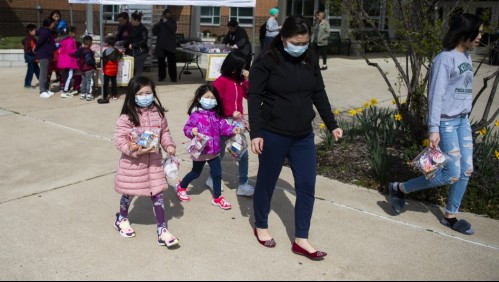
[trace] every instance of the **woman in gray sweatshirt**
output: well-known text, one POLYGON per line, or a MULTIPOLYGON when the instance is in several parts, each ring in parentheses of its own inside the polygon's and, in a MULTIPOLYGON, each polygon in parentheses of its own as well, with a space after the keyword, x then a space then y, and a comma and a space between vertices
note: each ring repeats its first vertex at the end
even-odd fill
POLYGON ((468 117, 472 108, 473 65, 468 50, 476 48, 481 41, 483 30, 483 21, 477 16, 470 14, 461 14, 454 17, 450 23, 450 28, 443 41, 444 50, 435 57, 431 65, 428 101, 428 125, 430 146, 435 148, 439 146, 443 152, 447 153, 451 159, 430 181, 423 176, 402 183, 394 182, 389 185, 391 207, 397 216, 405 205, 405 194, 444 185, 450 185, 447 207, 441 223, 463 234, 472 235, 474 231, 470 223, 463 219, 457 220, 456 216, 473 170, 473 142, 470 124, 468 117))

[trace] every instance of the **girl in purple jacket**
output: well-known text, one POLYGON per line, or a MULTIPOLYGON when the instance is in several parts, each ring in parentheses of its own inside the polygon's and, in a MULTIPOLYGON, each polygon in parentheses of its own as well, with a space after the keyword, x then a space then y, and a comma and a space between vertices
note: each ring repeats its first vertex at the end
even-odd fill
POLYGON ((193 138, 199 134, 204 134, 210 138, 199 157, 193 159, 193 168, 177 185, 177 195, 182 202, 189 202, 190 198, 187 194, 186 189, 191 182, 199 177, 206 162, 208 162, 210 169, 210 174, 213 181, 213 194, 212 204, 226 210, 231 209, 231 204, 227 202, 221 194, 221 178, 222 174, 220 154, 221 149, 220 136, 229 136, 240 133, 240 128, 229 125, 223 117, 221 101, 218 92, 214 87, 207 85, 202 85, 196 91, 195 96, 188 111, 189 119, 184 128, 184 133, 186 137, 193 138))
POLYGON ((121 235, 128 238, 135 237, 135 232, 132 228, 128 219, 128 209, 134 196, 147 196, 151 198, 157 223, 158 245, 170 247, 178 244, 178 240, 168 231, 165 218, 163 196, 163 192, 167 189, 168 185, 162 165, 162 151, 152 146, 145 146, 133 137, 135 130, 146 130, 158 132, 158 142, 165 151, 171 155, 175 155, 176 147, 169 130, 168 123, 164 114, 165 110, 160 102, 156 93, 154 83, 148 78, 139 76, 133 78, 129 83, 123 107, 117 123, 113 139, 115 147, 122 153, 115 179, 115 191, 122 195, 120 203, 120 211, 116 215, 116 219, 114 225, 121 235))

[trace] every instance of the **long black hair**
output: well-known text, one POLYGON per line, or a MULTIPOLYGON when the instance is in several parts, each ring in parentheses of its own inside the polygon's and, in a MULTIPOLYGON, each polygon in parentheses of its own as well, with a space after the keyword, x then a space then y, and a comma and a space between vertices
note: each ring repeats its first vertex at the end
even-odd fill
MULTIPOLYGON (((300 15, 295 15, 287 17, 283 24, 281 29, 279 33, 273 40, 265 52, 271 52, 273 57, 277 64, 280 62, 279 56, 277 54, 279 48, 283 48, 283 42, 282 38, 288 38, 293 37, 297 35, 303 35, 307 34, 311 37, 311 31, 312 31, 310 23, 306 18, 300 15)), ((311 52, 310 48, 306 52, 303 58, 309 65, 312 63, 310 57, 310 52, 311 52)))
POLYGON ((479 34, 480 27, 483 23, 483 20, 479 17, 475 15, 467 13, 462 13, 464 14, 453 15, 450 21, 450 25, 449 30, 445 37, 443 41, 443 48, 448 51, 452 50, 458 46, 462 41, 468 41, 473 40, 477 38, 479 34))
POLYGON ((242 52, 238 51, 232 51, 227 55, 222 64, 220 71, 221 75, 239 82, 243 80, 242 71, 246 63, 246 56, 242 52))
POLYGON ((202 107, 200 103, 200 98, 208 92, 212 92, 217 102, 217 106, 216 106, 212 109, 218 117, 222 117, 223 116, 222 109, 222 103, 220 97, 220 96, 216 88, 210 85, 204 84, 206 85, 202 85, 196 90, 195 95, 189 107, 188 111, 188 115, 189 115, 193 112, 195 108, 202 109, 202 107))
POLYGON ((131 79, 128 85, 125 99, 121 113, 121 115, 127 115, 132 123, 136 126, 140 126, 139 114, 137 110, 137 105, 135 101, 136 94, 145 86, 151 87, 154 97, 153 105, 156 107, 161 117, 164 118, 164 114, 165 110, 162 105, 157 95, 154 82, 150 79, 146 77, 142 76, 138 76, 131 79))

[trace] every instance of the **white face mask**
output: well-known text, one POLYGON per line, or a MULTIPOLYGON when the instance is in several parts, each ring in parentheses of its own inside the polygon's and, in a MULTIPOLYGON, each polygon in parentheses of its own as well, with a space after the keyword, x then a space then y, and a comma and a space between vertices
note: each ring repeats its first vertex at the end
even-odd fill
POLYGON ((294 57, 299 57, 305 53, 307 51, 309 44, 303 45, 304 46, 294 45, 290 43, 291 42, 286 41, 287 45, 287 47, 283 49, 288 53, 288 54, 294 57))
POLYGON ((203 97, 200 99, 200 103, 203 108, 203 109, 210 110, 217 106, 217 100, 215 99, 207 98, 203 97))

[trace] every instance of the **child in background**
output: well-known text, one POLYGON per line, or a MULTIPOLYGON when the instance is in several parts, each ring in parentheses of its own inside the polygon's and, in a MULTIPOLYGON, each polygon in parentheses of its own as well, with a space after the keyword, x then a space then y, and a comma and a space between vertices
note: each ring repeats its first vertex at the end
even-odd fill
MULTIPOLYGON (((225 59, 221 67, 221 75, 215 80, 213 85, 219 92, 223 107, 223 115, 231 125, 237 122, 244 126, 246 125, 243 106, 243 98, 248 98, 248 82, 249 72, 245 70, 246 64, 246 58, 244 54, 239 51, 232 51, 225 59)), ((239 185, 236 194, 240 196, 252 196, 255 188, 248 184, 248 153, 247 151, 238 158, 239 168, 239 185)), ((221 137, 221 142, 223 149, 228 138, 221 137)), ((213 186, 211 178, 208 178, 207 185, 211 188, 213 186)), ((224 156, 225 150, 221 149, 221 159, 224 156)))
POLYGON ((52 35, 54 39, 55 43, 55 47, 56 47, 53 53, 53 57, 49 64, 48 71, 48 81, 49 89, 51 85, 51 81, 52 73, 55 73, 56 78, 53 82, 59 84, 59 89, 63 89, 64 87, 64 83, 63 78, 61 72, 58 68, 58 63, 59 51, 60 43, 59 41, 60 39, 57 31, 52 31, 52 35))
POLYGON ((118 97, 117 90, 117 78, 119 61, 122 57, 122 53, 115 48, 114 49, 115 41, 115 37, 107 37, 106 40, 107 47, 104 51, 103 58, 103 63, 104 83, 102 87, 104 87, 104 94, 103 98, 97 100, 99 104, 109 103, 108 94, 108 86, 110 80, 112 87, 111 85, 112 96, 115 101, 118 97))
POLYGON ((59 52, 59 56, 57 64, 58 68, 62 70, 63 79, 64 83, 61 95, 62 98, 71 98, 74 96, 69 93, 71 84, 73 77, 74 71, 79 68, 77 59, 75 56, 77 49, 75 38, 76 32, 76 27, 72 26, 68 28, 63 29, 63 38, 60 42, 59 52))
POLYGON ((36 34, 36 25, 32 24, 27 24, 26 29, 27 35, 22 41, 24 52, 24 58, 27 65, 27 70, 25 78, 24 87, 32 90, 32 82, 33 74, 39 79, 40 68, 36 59, 35 58, 35 54, 34 50, 36 45, 35 32, 36 34))
POLYGON ((220 98, 217 91, 214 87, 207 85, 202 85, 196 91, 195 96, 188 111, 189 119, 184 128, 184 133, 186 137, 193 138, 199 134, 203 134, 211 138, 206 145, 198 159, 193 157, 193 168, 177 185, 177 195, 182 202, 189 202, 190 198, 187 194, 186 189, 191 182, 199 177, 206 162, 208 162, 210 169, 210 173, 213 180, 213 194, 212 204, 226 210, 231 208, 231 204, 227 202, 221 194, 221 180, 222 174, 221 161, 219 156, 220 152, 220 136, 230 136, 240 132, 239 128, 229 125, 226 120, 222 118, 222 107, 220 98))
POLYGON ((82 74, 82 81, 80 91, 80 99, 90 101, 94 100, 93 91, 93 79, 96 67, 96 62, 94 56, 94 52, 90 48, 92 44, 92 37, 88 35, 83 37, 83 43, 81 48, 79 48, 75 55, 78 59, 78 63, 80 70, 82 74))
POLYGON ((158 244, 169 247, 178 244, 178 240, 168 231, 165 219, 163 199, 163 192, 167 189, 168 185, 162 164, 162 154, 160 149, 157 153, 151 148, 145 149, 132 141, 129 137, 133 129, 137 127, 146 128, 155 128, 160 129, 159 143, 168 154, 175 155, 176 147, 169 130, 168 123, 164 113, 164 109, 156 94, 154 83, 148 78, 139 76, 132 79, 129 84, 121 114, 117 122, 114 138, 114 144, 122 153, 115 179, 115 191, 122 194, 120 205, 120 212, 116 214, 115 227, 123 237, 135 237, 135 232, 132 228, 128 219, 128 210, 133 196, 150 196, 152 201, 157 223, 158 244))

